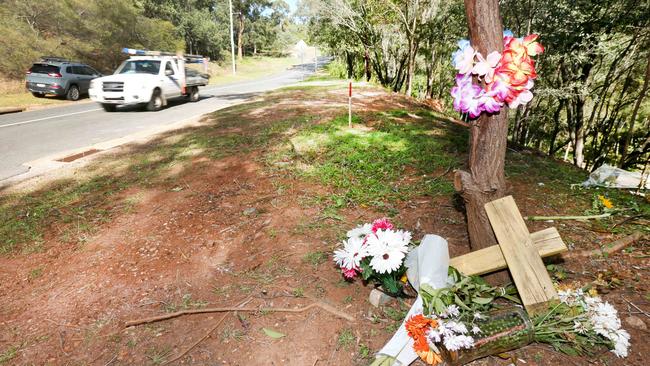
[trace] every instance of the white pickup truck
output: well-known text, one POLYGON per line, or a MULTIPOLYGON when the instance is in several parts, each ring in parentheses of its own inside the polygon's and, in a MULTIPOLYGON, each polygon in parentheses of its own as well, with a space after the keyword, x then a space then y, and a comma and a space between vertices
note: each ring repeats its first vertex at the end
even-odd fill
POLYGON ((168 100, 175 98, 185 98, 190 101, 194 102, 199 100, 199 86, 207 85, 209 76, 190 69, 185 68, 185 62, 197 59, 201 56, 181 57, 154 51, 142 51, 146 52, 155 52, 155 55, 132 56, 121 64, 113 75, 97 78, 91 81, 89 95, 92 100, 101 104, 107 112, 114 112, 118 105, 145 105, 148 111, 157 111, 166 105, 168 100))

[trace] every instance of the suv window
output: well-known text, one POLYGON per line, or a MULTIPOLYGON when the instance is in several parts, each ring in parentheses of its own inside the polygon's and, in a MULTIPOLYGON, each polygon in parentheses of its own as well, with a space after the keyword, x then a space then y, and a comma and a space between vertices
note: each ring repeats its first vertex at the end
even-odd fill
POLYGON ((100 73, 90 67, 86 66, 81 66, 82 70, 82 71, 85 75, 89 75, 90 76, 99 74, 100 73))
POLYGON ((171 73, 173 76, 174 72, 173 68, 170 62, 167 62, 165 66, 165 72, 169 71, 173 72, 171 73))
POLYGON ((117 73, 122 74, 141 73, 158 75, 160 68, 160 61, 144 60, 126 60, 119 69, 117 73))
POLYGON ((28 70, 32 73, 44 74, 55 73, 59 73, 61 69, 57 66, 46 64, 33 64, 33 66, 28 70))

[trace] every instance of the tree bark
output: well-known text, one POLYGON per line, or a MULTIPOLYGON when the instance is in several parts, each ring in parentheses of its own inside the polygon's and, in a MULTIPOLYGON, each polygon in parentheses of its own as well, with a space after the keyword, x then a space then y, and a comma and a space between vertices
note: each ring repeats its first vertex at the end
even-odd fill
MULTIPOLYGON (((491 115, 483 114, 476 120, 470 122, 470 131, 469 172, 460 170, 455 173, 455 186, 465 201, 468 229, 471 249, 476 250, 498 244, 484 208, 486 203, 504 196, 506 191, 504 168, 508 128, 507 110, 505 106, 499 113, 491 115)), ((502 22, 499 11, 498 0, 465 0, 466 15, 469 27, 471 43, 474 48, 484 56, 493 51, 503 52, 502 22)), ((498 280, 507 278, 505 273, 500 273, 498 280)))
POLYGON ((624 166, 627 156, 627 152, 631 139, 634 134, 635 122, 639 109, 648 89, 648 85, 650 77, 650 54, 648 57, 645 76, 643 86, 640 92, 639 96, 633 109, 633 112, 630 119, 630 125, 629 129, 626 134, 621 151, 622 151, 621 158, 618 165, 622 168, 624 166))
POLYGON ((238 16, 239 23, 238 32, 238 49, 237 53, 238 57, 239 60, 243 59, 243 45, 244 23, 244 16, 242 12, 240 12, 238 16))

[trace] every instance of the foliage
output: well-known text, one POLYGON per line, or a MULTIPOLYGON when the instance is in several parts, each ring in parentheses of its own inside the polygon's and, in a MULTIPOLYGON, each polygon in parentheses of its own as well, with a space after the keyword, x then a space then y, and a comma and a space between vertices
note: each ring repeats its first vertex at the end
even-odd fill
MULTIPOLYGON (((123 47, 171 51, 182 50, 189 53, 202 54, 216 60, 222 60, 230 52, 229 11, 228 1, 202 0, 52 0, 47 2, 36 0, 7 0, 0 3, 0 15, 4 21, 0 24, 0 31, 3 35, 0 46, 4 53, 0 61, 0 70, 6 76, 13 78, 21 77, 29 66, 42 55, 53 55, 83 61, 104 72, 111 72, 125 57, 119 53, 123 47)), ((295 39, 292 35, 298 34, 300 29, 290 27, 291 19, 287 4, 281 1, 248 0, 235 3, 249 8, 238 10, 245 15, 247 29, 240 34, 245 54, 252 54, 260 50, 273 54, 282 54, 295 39)))
MULTIPOLYGON (((546 53, 539 60, 534 102, 511 111, 509 136, 514 144, 542 150, 551 156, 570 156, 574 164, 580 168, 594 169, 605 163, 629 169, 642 169, 650 156, 650 105, 648 101, 650 67, 650 3, 631 0, 596 1, 546 0, 526 1, 507 0, 499 2, 504 25, 517 35, 540 34, 540 41, 547 46, 546 53)), ((449 63, 458 38, 468 38, 463 2, 459 0, 445 1, 308 0, 303 2, 301 14, 308 26, 311 40, 329 48, 339 61, 332 75, 340 75, 341 63, 346 69, 346 77, 363 78, 376 81, 384 86, 416 97, 443 99, 448 110, 451 105, 448 91, 452 85, 455 72, 449 63)))

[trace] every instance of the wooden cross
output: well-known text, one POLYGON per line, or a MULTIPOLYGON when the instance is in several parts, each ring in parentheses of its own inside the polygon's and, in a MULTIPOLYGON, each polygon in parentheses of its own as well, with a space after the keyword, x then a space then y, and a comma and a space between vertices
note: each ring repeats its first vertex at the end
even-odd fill
POLYGON ((555 255, 567 251, 566 246, 555 228, 550 228, 530 234, 512 196, 508 196, 488 203, 484 206, 499 244, 450 259, 450 265, 467 275, 480 275, 508 268, 514 281, 526 311, 531 315, 546 311, 550 303, 557 301, 558 297, 550 277, 542 261, 542 257, 555 255))

